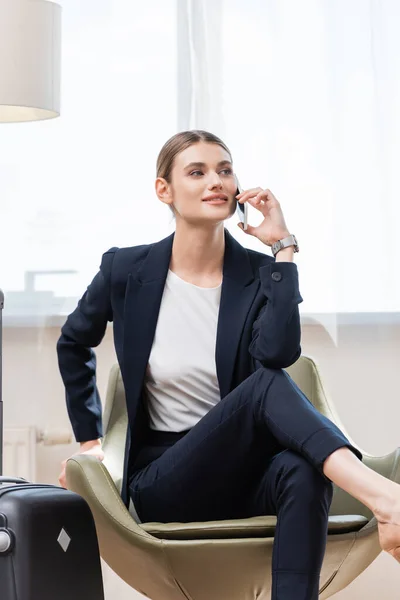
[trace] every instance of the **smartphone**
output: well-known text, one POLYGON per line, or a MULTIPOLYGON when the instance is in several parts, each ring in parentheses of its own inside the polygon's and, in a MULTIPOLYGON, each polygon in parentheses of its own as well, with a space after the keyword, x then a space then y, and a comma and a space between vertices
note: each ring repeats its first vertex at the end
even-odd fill
MULTIPOLYGON (((239 218, 239 219, 243 224, 244 231, 245 230, 247 230, 248 218, 248 205, 246 201, 243 205, 237 201, 237 205, 236 212, 239 218)), ((237 186, 237 190, 236 194, 239 194, 243 192, 243 189, 242 189, 238 180, 236 176, 237 186)))

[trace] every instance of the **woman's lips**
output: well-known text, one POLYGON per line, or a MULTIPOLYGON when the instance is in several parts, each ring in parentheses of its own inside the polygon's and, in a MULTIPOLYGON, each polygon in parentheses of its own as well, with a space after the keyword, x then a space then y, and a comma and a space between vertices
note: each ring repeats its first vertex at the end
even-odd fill
POLYGON ((214 199, 212 200, 206 200, 202 201, 211 204, 223 204, 227 202, 227 200, 218 199, 214 199))

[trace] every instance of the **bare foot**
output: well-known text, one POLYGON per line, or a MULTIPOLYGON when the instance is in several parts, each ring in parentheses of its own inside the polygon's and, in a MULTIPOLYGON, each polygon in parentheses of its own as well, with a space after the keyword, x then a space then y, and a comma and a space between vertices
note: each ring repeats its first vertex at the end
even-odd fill
POLYGON ((379 541, 382 549, 390 554, 400 563, 400 525, 395 524, 391 523, 384 523, 378 521, 379 541))
POLYGON ((387 501, 380 502, 378 507, 373 511, 378 521, 379 542, 382 549, 390 554, 400 563, 400 512, 398 500, 391 501, 387 501))

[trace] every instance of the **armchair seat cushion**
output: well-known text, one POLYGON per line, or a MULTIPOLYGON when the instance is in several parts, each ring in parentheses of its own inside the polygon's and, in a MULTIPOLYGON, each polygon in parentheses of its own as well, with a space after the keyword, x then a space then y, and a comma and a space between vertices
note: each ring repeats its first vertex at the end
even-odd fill
MULTIPOLYGON (((212 539, 249 538, 262 538, 274 536, 277 520, 275 516, 260 516, 250 518, 235 520, 180 523, 159 523, 155 522, 141 523, 140 527, 155 537, 162 539, 181 540, 212 539)), ((340 515, 329 517, 328 534, 340 534, 358 531, 368 523, 368 519, 360 515, 340 515)))

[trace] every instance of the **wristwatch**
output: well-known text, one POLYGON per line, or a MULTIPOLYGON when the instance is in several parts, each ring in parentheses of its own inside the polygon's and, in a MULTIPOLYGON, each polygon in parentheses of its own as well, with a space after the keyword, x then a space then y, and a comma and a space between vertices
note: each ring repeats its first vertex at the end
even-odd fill
POLYGON ((299 248, 297 240, 295 236, 294 235, 290 235, 272 244, 271 248, 274 256, 282 249, 290 246, 294 246, 294 252, 299 252, 299 248))

